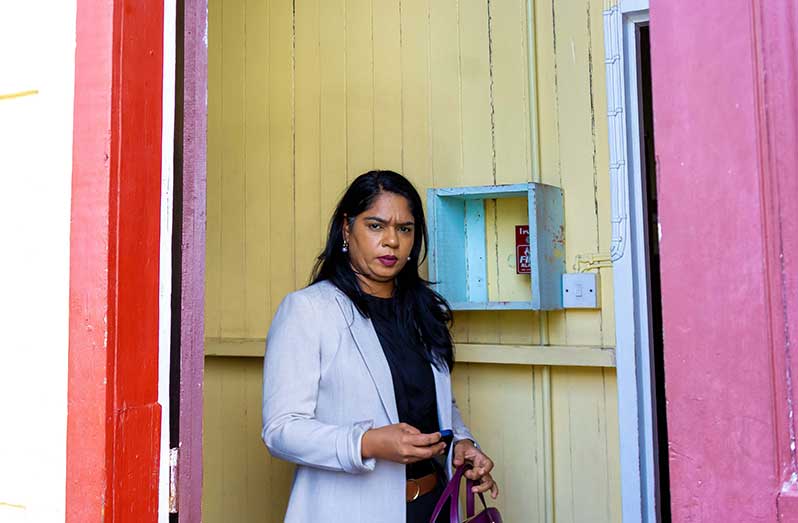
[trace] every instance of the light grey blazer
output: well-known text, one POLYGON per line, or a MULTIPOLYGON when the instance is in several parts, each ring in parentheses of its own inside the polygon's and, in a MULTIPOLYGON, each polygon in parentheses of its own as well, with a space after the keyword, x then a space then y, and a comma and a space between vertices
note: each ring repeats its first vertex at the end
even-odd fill
MULTIPOLYGON (((399 422, 390 369, 370 319, 364 318, 345 294, 326 281, 289 294, 279 306, 268 334, 264 365, 262 437, 271 455, 298 464, 285 519, 289 523, 405 523, 406 491, 405 466, 394 462, 361 458, 361 439, 366 430, 399 422)), ((455 441, 474 438, 464 424, 453 398, 449 373, 433 367, 440 428, 452 428, 455 441)), ((447 470, 451 471, 449 454, 447 470)))

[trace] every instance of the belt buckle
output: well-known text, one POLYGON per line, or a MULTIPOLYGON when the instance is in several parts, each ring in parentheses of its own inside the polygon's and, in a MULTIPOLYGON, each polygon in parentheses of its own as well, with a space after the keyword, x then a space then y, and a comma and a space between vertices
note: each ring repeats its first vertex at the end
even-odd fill
POLYGON ((415 484, 416 491, 413 497, 412 497, 411 501, 415 501, 419 496, 420 495, 421 487, 420 483, 415 479, 409 479, 408 482, 409 483, 413 482, 411 483, 415 484))

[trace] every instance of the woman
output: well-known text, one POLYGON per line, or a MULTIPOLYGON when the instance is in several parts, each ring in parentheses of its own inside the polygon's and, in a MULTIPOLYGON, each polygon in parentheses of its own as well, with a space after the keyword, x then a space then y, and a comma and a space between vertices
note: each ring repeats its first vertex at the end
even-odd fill
POLYGON ((421 200, 411 182, 393 171, 372 171, 358 177, 345 192, 333 215, 326 246, 315 265, 312 285, 287 296, 278 309, 269 332, 264 363, 263 438, 272 455, 298 464, 285 521, 291 523, 359 522, 364 523, 427 523, 452 467, 467 461, 473 465, 467 477, 479 482, 474 491, 499 494, 491 475, 492 461, 477 447, 452 397, 450 374, 453 364, 452 340, 448 328, 451 312, 444 300, 419 276, 418 267, 427 236, 421 200), (448 451, 439 431, 453 430, 452 451, 448 451))

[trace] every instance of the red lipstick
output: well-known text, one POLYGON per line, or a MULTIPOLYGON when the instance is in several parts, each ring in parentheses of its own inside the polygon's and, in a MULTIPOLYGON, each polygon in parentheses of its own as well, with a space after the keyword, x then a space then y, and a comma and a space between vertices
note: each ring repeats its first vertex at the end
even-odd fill
POLYGON ((396 264, 398 260, 395 256, 388 255, 386 256, 382 256, 377 258, 382 264, 388 267, 392 267, 396 264))

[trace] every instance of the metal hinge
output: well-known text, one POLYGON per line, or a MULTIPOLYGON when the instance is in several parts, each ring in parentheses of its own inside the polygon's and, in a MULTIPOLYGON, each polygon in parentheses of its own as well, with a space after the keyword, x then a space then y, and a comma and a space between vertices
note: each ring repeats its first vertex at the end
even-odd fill
POLYGON ((178 479, 177 475, 178 471, 178 448, 170 448, 169 455, 169 514, 178 514, 177 485, 178 479))

